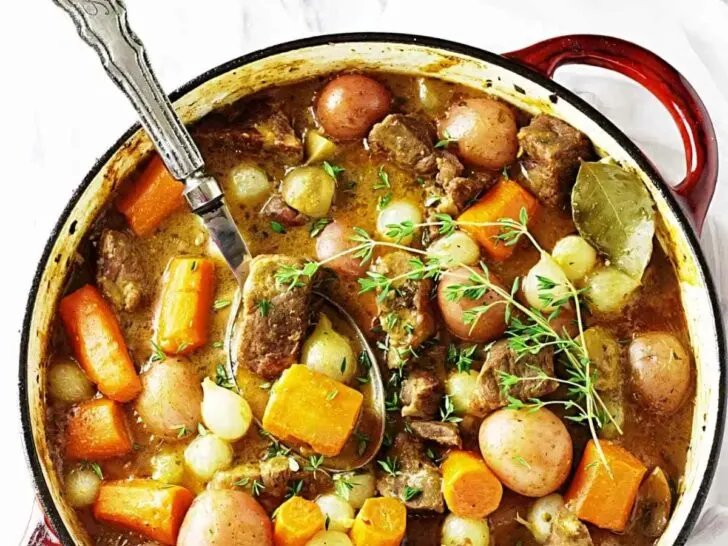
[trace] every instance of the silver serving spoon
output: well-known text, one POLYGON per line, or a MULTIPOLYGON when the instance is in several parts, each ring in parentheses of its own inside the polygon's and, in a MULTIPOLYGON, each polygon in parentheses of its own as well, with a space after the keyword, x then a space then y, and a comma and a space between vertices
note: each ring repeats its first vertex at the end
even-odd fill
MULTIPOLYGON (((170 173, 186 185, 184 195, 192 211, 201 217, 211 236, 242 288, 247 274, 249 253, 248 248, 228 210, 221 188, 216 180, 206 172, 202 155, 176 113, 154 74, 142 43, 128 25, 126 8, 121 0, 52 0, 70 14, 82 39, 96 51, 108 75, 127 97, 139 115, 142 124, 170 173)), ((376 426, 369 428, 366 449, 354 450, 355 455, 330 457, 322 467, 330 470, 345 471, 357 469, 369 463, 381 447, 385 424, 384 392, 382 379, 375 356, 365 337, 351 316, 340 306, 322 294, 318 294, 325 304, 347 322, 370 357, 371 413, 376 419, 376 426)), ((230 315, 226 343, 228 371, 237 382, 238 372, 231 341, 242 299, 240 288, 230 315)))

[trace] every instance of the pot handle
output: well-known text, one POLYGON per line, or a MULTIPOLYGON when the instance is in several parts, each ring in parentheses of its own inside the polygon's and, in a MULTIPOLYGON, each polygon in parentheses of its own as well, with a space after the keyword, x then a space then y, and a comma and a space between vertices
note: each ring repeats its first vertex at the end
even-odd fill
POLYGON ((533 69, 550 78, 558 67, 569 64, 583 64, 610 69, 629 77, 647 88, 668 110, 678 127, 683 141, 686 159, 686 178, 672 189, 687 206, 698 234, 701 230, 716 187, 718 171, 718 157, 716 137, 712 122, 704 104, 688 81, 673 67, 659 56, 636 44, 617 38, 598 35, 569 35, 549 39, 504 55, 533 69))
POLYGON ((33 507, 27 528, 24 536, 20 543, 20 546, 61 546, 60 542, 50 524, 47 520, 40 506, 37 501, 33 503, 33 507))

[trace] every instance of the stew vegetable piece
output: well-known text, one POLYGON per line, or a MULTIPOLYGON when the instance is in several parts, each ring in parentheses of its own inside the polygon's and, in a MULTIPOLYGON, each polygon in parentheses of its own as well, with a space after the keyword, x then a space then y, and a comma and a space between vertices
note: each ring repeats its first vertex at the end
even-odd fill
POLYGON ((190 128, 211 170, 220 179, 253 256, 242 292, 242 306, 229 348, 224 341, 237 285, 197 219, 183 206, 182 189, 155 155, 119 187, 119 194, 86 236, 60 302, 47 371, 48 437, 64 492, 92 544, 204 546, 343 546, 450 545, 650 546, 665 531, 684 471, 691 433, 696 375, 676 277, 668 255, 653 239, 660 226, 652 197, 630 167, 599 157, 588 137, 555 116, 525 112, 488 93, 432 79, 377 72, 339 74, 264 91, 212 113, 190 128), (386 428, 383 445, 370 465, 350 473, 330 469, 375 450, 370 367, 378 366, 384 379, 386 428), (371 359, 351 327, 315 295, 323 292, 351 313, 375 350, 371 359), (238 365, 236 378, 226 366, 228 348, 238 365))

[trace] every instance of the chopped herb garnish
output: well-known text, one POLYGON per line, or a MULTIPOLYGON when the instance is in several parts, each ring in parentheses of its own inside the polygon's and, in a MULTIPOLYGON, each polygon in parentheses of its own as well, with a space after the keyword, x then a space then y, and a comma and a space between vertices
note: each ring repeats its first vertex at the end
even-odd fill
POLYGON ((347 361, 346 357, 344 357, 340 365, 340 373, 343 374, 345 373, 347 366, 347 361))
POLYGON ((327 161, 324 161, 322 165, 323 170, 332 178, 336 180, 338 174, 345 171, 345 169, 339 165, 331 164, 327 161))
POLYGON ((104 476, 101 468, 98 463, 85 461, 81 463, 81 468, 87 468, 91 470, 96 474, 99 479, 103 480, 104 476))
POLYGON ((150 358, 151 363, 162 361, 166 359, 166 355, 160 347, 154 340, 150 342, 153 348, 153 352, 150 358))
POLYGON ((311 455, 308 459, 308 463, 304 466, 304 470, 311 472, 315 475, 320 468, 324 461, 324 455, 320 454, 318 455, 311 455))
POLYGON ((378 460, 377 463, 383 470, 383 471, 392 476, 396 476, 400 474, 398 468, 399 464, 396 456, 394 457, 388 457, 384 460, 378 460))
POLYGON ((177 349, 177 353, 181 353, 182 352, 190 346, 190 343, 186 342, 182 342, 178 347, 177 349))
POLYGON ((441 421, 445 422, 458 423, 463 419, 454 415, 455 409, 452 401, 449 395, 445 395, 443 398, 443 405, 440 410, 441 421))
POLYGON ((200 436, 204 436, 208 434, 208 430, 206 429, 202 423, 198 423, 198 433, 200 436))
POLYGON ((287 233, 285 228, 284 225, 279 222, 275 221, 271 221, 271 229, 275 232, 281 234, 287 233))
POLYGON ((379 197, 377 204, 377 208, 380 210, 384 209, 391 201, 393 197, 393 193, 390 191, 384 195, 379 197))
POLYGON ((264 484, 260 481, 256 479, 252 482, 251 492, 254 497, 258 496, 262 493, 265 488, 264 484))
POLYGON ((263 317, 266 317, 273 305, 271 301, 267 299, 263 299, 258 302, 256 306, 259 311, 263 317))
POLYGON ((313 223, 310 229, 309 234, 311 238, 316 238, 323 231, 326 226, 332 222, 332 219, 328 218, 317 218, 313 223))
POLYGON ((451 138, 448 132, 444 130, 443 134, 444 138, 440 140, 435 144, 435 148, 446 148, 452 143, 457 142, 457 139, 453 138, 451 138))
POLYGON ((334 479, 335 491, 337 495, 345 500, 349 500, 350 492, 354 487, 354 485, 351 481, 349 475, 345 474, 335 474, 334 479))
POLYGON ((327 393, 326 400, 330 401, 334 399, 338 394, 338 389, 333 389, 327 393))
POLYGON ((194 272, 197 268, 198 263, 195 259, 191 264, 190 270, 194 272))
POLYGON ((216 341, 211 344, 211 346, 214 348, 219 348, 217 349, 224 348, 224 342, 222 341, 216 341))
POLYGON ((514 455, 513 460, 518 463, 522 466, 530 470, 531 466, 522 456, 515 456, 514 455))
POLYGON ((227 307, 231 305, 231 301, 228 299, 218 299, 214 301, 213 306, 214 310, 219 310, 227 307))
POLYGON ((180 439, 186 437, 190 432, 185 425, 181 425, 177 427, 175 427, 177 431, 177 438, 180 439))
POLYGON ((330 517, 327 513, 325 517, 325 523, 324 521, 325 526, 325 530, 329 530, 330 520, 331 522, 330 517))
POLYGON ((250 482, 250 478, 245 477, 233 482, 233 486, 239 487, 243 487, 247 486, 250 482))
POLYGON ((422 494, 422 489, 409 486, 405 486, 403 493, 403 501, 407 502, 413 499, 418 496, 422 494))
POLYGON ((228 373, 227 368, 222 364, 218 364, 216 368, 216 372, 215 383, 219 386, 223 387, 230 390, 236 390, 236 385, 232 377, 228 373))
POLYGON ((382 189, 389 189, 392 187, 390 182, 388 173, 381 166, 377 174, 379 181, 373 185, 373 189, 377 190, 382 189))
POLYGON ((358 456, 362 456, 366 451, 370 438, 368 435, 357 430, 354 434, 358 441, 357 452, 358 456))
POLYGON ((288 486, 287 491, 285 497, 286 499, 291 498, 295 496, 300 496, 304 484, 304 480, 295 480, 292 484, 288 486))

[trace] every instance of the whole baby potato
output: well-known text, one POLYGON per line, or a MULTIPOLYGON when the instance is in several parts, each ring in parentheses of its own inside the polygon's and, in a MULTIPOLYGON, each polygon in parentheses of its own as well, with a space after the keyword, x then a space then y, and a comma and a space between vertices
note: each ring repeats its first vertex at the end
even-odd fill
POLYGON ((572 466, 573 450, 571 438, 563 422, 553 413, 546 408, 536 410, 528 409, 501 409, 491 414, 482 422, 479 433, 479 443, 481 452, 487 464, 506 487, 520 494, 530 497, 539 497, 547 495, 557 490, 567 478, 572 466))
POLYGON ((222 490, 208 490, 197 496, 186 515, 181 527, 176 546, 273 546, 273 534, 271 522, 263 507, 249 495, 241 491, 222 490))
POLYGON ((145 424, 153 434, 168 441, 174 441, 187 435, 181 432, 183 426, 187 433, 197 430, 197 426, 200 421, 201 405, 203 395, 199 378, 186 358, 168 358, 162 361, 153 363, 149 369, 141 375, 142 390, 135 403, 135 410, 145 424))

